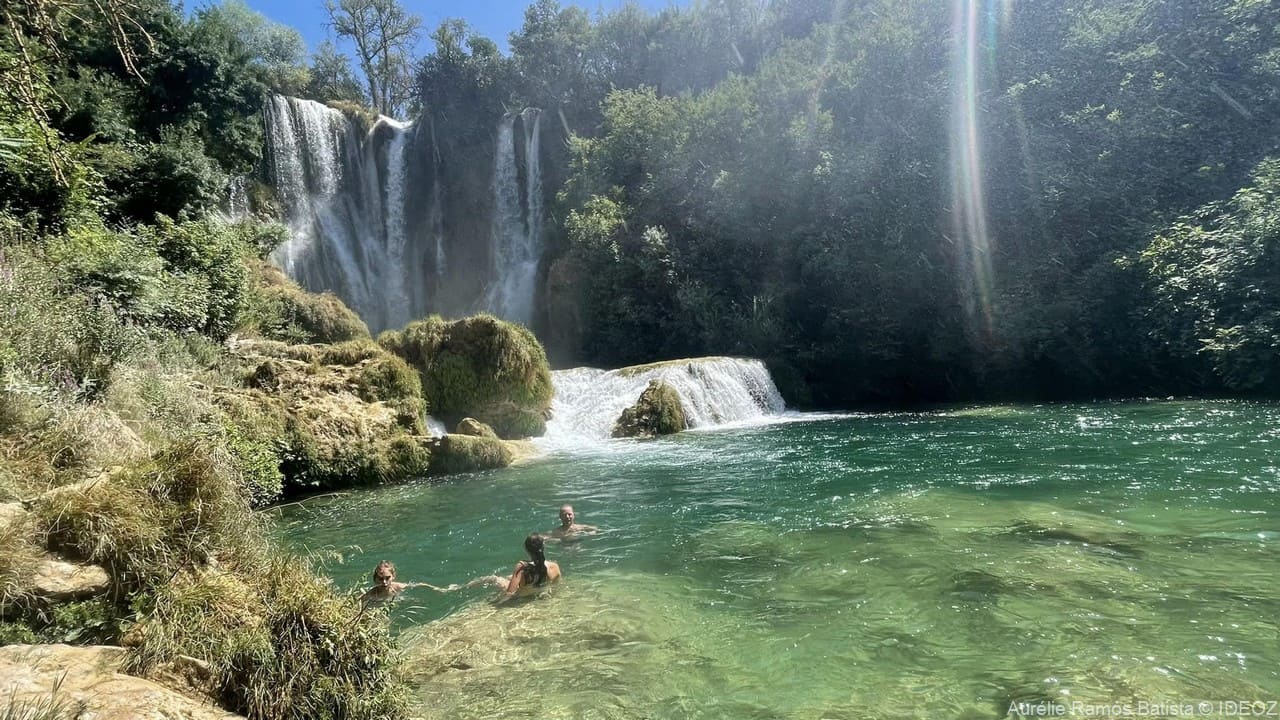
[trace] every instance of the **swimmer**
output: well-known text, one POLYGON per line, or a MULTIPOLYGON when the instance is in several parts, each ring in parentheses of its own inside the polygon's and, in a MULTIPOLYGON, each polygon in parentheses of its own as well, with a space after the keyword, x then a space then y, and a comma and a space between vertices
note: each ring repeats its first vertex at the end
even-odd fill
POLYGON ((552 539, 563 540, 579 535, 593 534, 599 531, 596 527, 575 522, 575 512, 571 505, 566 504, 561 507, 559 511, 560 526, 552 530, 548 534, 552 539))
POLYGON ((427 583, 403 583, 395 581, 396 573, 394 563, 384 560, 377 565, 372 574, 373 586, 361 596, 360 600, 363 607, 375 607, 383 605, 397 599, 405 590, 416 587, 426 587, 442 593, 457 589, 457 586, 451 586, 447 589, 438 587, 427 583))
POLYGON ((526 538, 524 547, 531 560, 517 563, 503 590, 506 599, 519 595, 524 596, 534 594, 546 584, 558 582, 562 574, 557 563, 545 560, 544 549, 544 538, 535 532, 526 538))
POLYGON ((558 563, 545 560, 544 549, 544 538, 535 532, 526 538, 524 546, 531 560, 518 562, 509 578, 493 575, 479 577, 467 583, 466 588, 490 586, 496 587, 502 594, 501 600, 532 595, 549 583, 557 582, 562 577, 558 563))

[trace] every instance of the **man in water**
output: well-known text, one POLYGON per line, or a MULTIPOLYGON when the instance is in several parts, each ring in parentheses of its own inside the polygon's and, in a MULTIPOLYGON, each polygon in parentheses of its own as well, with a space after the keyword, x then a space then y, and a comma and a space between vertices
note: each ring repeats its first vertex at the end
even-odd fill
POLYGON ((547 534, 550 538, 557 539, 562 541, 580 535, 593 534, 597 532, 597 528, 593 526, 575 523, 575 511, 571 505, 566 504, 559 509, 559 518, 562 525, 552 530, 547 534))

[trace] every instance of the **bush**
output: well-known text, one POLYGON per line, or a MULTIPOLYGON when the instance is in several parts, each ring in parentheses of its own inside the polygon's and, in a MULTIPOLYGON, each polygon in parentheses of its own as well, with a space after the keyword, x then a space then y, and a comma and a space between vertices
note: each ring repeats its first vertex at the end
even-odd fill
POLYGON ((429 398, 433 414, 452 426, 468 415, 488 424, 503 438, 513 438, 540 435, 545 431, 545 419, 550 407, 553 389, 545 352, 533 334, 525 328, 487 315, 482 315, 453 322, 434 316, 410 324, 402 331, 386 331, 379 338, 379 344, 406 360, 420 373, 425 396, 429 398))
POLYGON ((242 325, 245 330, 265 338, 292 343, 331 343, 371 338, 365 323, 337 297, 329 293, 315 294, 304 291, 286 277, 279 269, 259 260, 252 268, 255 279, 251 302, 242 325))
POLYGON ((141 333, 126 323, 110 301, 102 296, 71 295, 55 275, 48 263, 31 251, 13 248, 0 251, 0 323, 0 379, 9 384, 35 383, 46 388, 89 397, 99 396, 107 389, 114 367, 135 349, 142 340, 141 333))
POLYGON ((306 564, 294 558, 276 555, 255 568, 252 583, 218 572, 185 573, 166 585, 144 610, 143 640, 134 659, 134 671, 148 672, 184 654, 208 661, 215 691, 227 708, 255 719, 402 718, 406 709, 404 686, 397 669, 399 658, 382 613, 362 613, 356 601, 337 597, 327 582, 315 579, 306 564))
POLYGON ((202 565, 220 553, 253 556, 251 537, 258 525, 241 490, 232 459, 225 449, 201 440, 178 443, 141 462, 133 464, 106 477, 63 488, 40 497, 35 506, 47 546, 104 566, 110 575, 118 596, 124 596, 169 578, 182 568, 202 565))

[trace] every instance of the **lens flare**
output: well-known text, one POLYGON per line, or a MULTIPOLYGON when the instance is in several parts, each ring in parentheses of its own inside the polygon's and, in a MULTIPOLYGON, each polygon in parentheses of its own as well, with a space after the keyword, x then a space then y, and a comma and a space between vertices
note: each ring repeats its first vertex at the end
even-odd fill
MULTIPOLYGON (((956 0, 953 27, 956 45, 953 64, 954 82, 953 114, 951 139, 953 231, 959 244, 958 254, 961 286, 965 291, 965 310, 987 338, 992 332, 992 273, 991 256, 993 239, 988 226, 979 111, 980 67, 985 49, 987 66, 993 64, 1000 15, 997 11, 997 0, 956 0)), ((1003 0, 1006 17, 1010 6, 1007 0, 1003 0)))

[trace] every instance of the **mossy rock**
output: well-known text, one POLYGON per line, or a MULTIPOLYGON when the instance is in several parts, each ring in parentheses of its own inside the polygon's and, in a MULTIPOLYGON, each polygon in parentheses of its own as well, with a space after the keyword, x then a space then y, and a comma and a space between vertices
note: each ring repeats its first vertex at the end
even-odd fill
POLYGON ((458 423, 455 433, 461 435, 477 437, 496 438, 498 437, 491 427, 472 418, 465 418, 458 423))
POLYGON ((672 386, 658 379, 653 379, 642 393, 636 404, 624 410, 616 422, 612 434, 613 438, 640 438, 677 433, 687 428, 685 414, 678 393, 672 386))
POLYGON ((412 323, 401 331, 386 331, 378 338, 381 345, 409 362, 420 373, 424 394, 430 401, 432 414, 452 426, 468 416, 490 425, 499 437, 510 439, 537 436, 544 433, 553 393, 550 371, 544 349, 531 332, 522 326, 502 321, 489 314, 451 322, 436 316, 412 323))
POLYGON ((244 329, 270 339, 294 343, 334 343, 371 338, 368 328, 362 320, 336 296, 330 293, 315 294, 303 290, 280 270, 264 261, 252 261, 251 270, 255 287, 251 293, 249 307, 245 314, 244 329))
POLYGON ((514 455, 505 442, 495 437, 479 437, 467 435, 452 434, 432 441, 430 473, 434 475, 452 474, 507 467, 513 462, 514 455))
POLYGON ((233 429, 245 438, 242 466, 263 469, 260 454, 253 452, 265 446, 273 449, 283 476, 285 493, 395 482, 425 475, 429 470, 430 450, 424 443, 426 403, 422 396, 420 376, 406 362, 369 340, 355 340, 333 345, 286 346, 274 341, 249 340, 236 343, 233 349, 246 371, 245 390, 218 393, 218 404, 235 423, 233 429))

